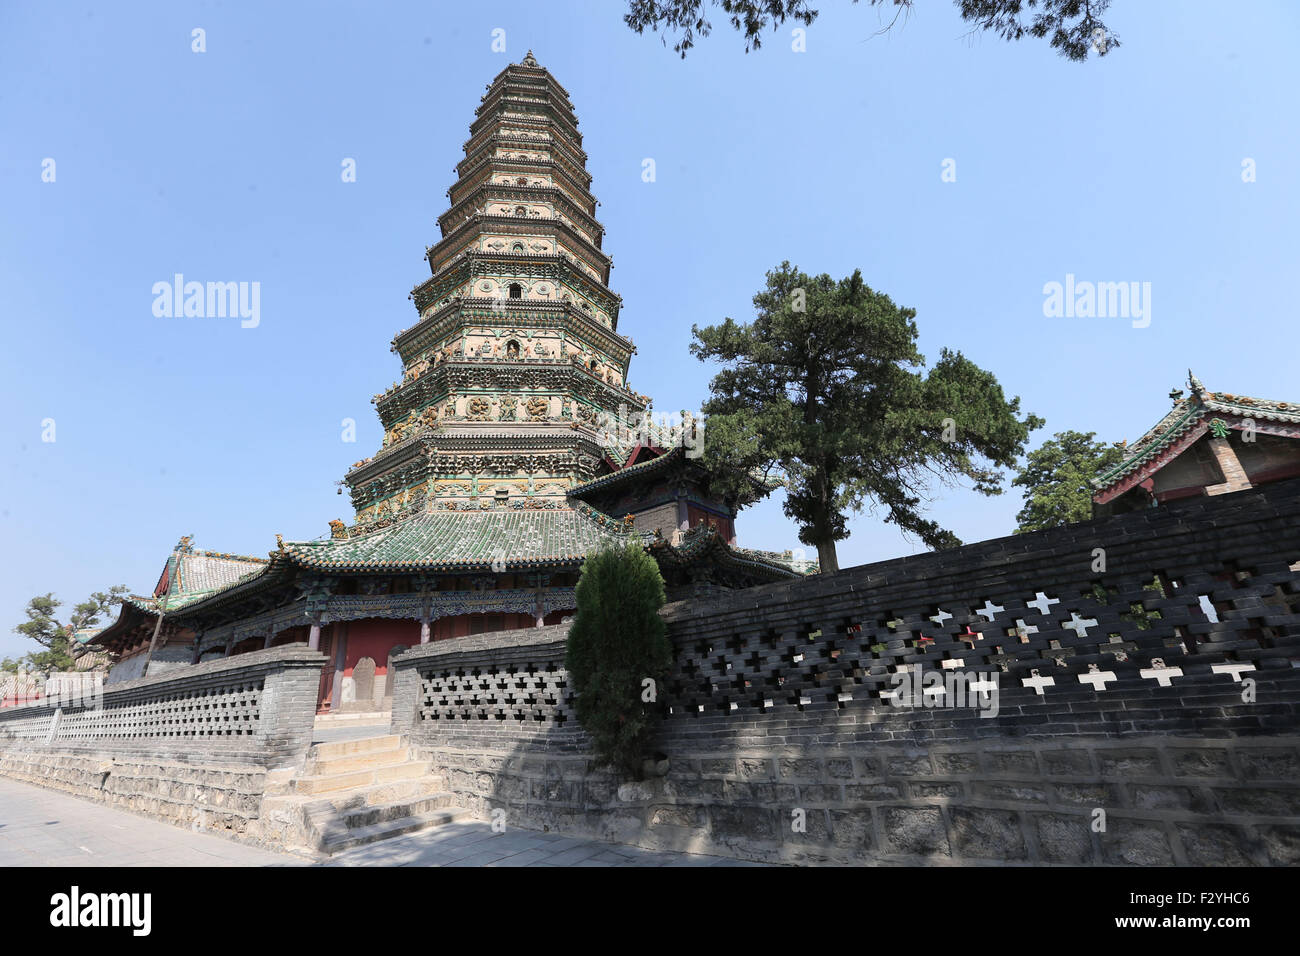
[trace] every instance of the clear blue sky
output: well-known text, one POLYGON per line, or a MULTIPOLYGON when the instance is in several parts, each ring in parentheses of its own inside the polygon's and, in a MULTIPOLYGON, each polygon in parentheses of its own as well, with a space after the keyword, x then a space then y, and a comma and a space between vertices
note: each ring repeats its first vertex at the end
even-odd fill
MULTIPOLYGON (((883 38, 876 10, 827 0, 801 54, 791 51, 789 26, 749 55, 724 23, 685 60, 621 23, 623 3, 6 3, 0 10, 0 274, 4 297, 0 496, 0 657, 32 649, 9 632, 30 595, 51 590, 70 604, 117 582, 147 592, 176 539, 194 533, 197 547, 264 555, 275 538, 312 539, 350 511, 332 484, 382 439, 369 399, 401 375, 388 341, 416 318, 406 294, 429 273, 422 260, 485 83, 529 48, 573 94, 623 306, 620 329, 638 344, 629 382, 664 410, 700 407, 711 372, 687 354, 690 325, 749 318, 765 271, 783 260, 839 277, 860 266, 869 284, 918 311, 922 350, 933 360, 943 345, 964 351, 1049 424, 1033 441, 1067 428, 1132 440, 1161 416, 1190 364, 1210 388, 1297 401, 1294 288, 1300 196, 1296 3, 1115 1, 1107 19, 1124 46, 1100 62, 1068 63, 1039 41, 970 37, 951 2, 928 0, 883 38), (155 319, 151 287, 178 272, 196 280, 261 282, 261 326, 243 330, 236 319, 155 319), (1124 319, 1044 318, 1042 286, 1070 273, 1087 280, 1151 282, 1152 324, 1143 330, 1124 319), (358 420, 357 444, 342 443, 340 421, 358 420), (358 182, 340 182, 343 158, 356 159, 358 182), (206 29, 207 53, 190 52, 193 28, 206 29), (491 52, 492 29, 506 30, 506 54, 491 52), (944 159, 956 159, 957 182, 940 181, 944 159), (641 181, 645 157, 656 159, 657 182, 641 181), (1257 182, 1241 182, 1245 157, 1256 160, 1257 182), (41 182, 43 159, 56 160, 56 182, 41 182), (45 418, 55 419, 56 442, 40 441, 45 418)), ((991 499, 960 490, 940 493, 931 513, 968 542, 1011 532, 1020 494, 991 499)), ((840 547, 842 566, 913 552, 918 546, 864 513, 840 547)), ((741 515, 741 544, 774 549, 799 546, 775 499, 741 515)))

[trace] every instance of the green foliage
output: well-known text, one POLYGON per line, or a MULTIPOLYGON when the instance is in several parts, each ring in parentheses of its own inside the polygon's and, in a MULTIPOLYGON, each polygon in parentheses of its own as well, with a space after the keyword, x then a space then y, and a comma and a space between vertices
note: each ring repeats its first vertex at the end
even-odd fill
MULTIPOLYGON (((1153 621, 1162 619, 1162 613, 1158 610, 1147 611, 1141 602, 1130 602, 1129 613, 1121 614, 1119 619, 1134 622, 1138 629, 1150 629, 1153 621)), ((1099 604, 1107 605, 1111 602, 1113 589, 1109 590, 1101 584, 1094 584, 1092 590, 1093 595, 1099 604)), ((1152 582, 1143 586, 1143 590, 1154 590, 1162 599, 1167 596, 1163 585, 1158 576, 1154 576, 1152 582)))
POLYGON ((655 707, 643 699, 645 678, 653 680, 656 689, 662 685, 672 661, 672 651, 659 610, 665 602, 664 584, 655 560, 634 540, 623 546, 609 547, 586 557, 576 589, 577 611, 567 639, 566 667, 575 692, 577 717, 592 739, 597 758, 640 779, 642 761, 647 755, 655 707))
POLYGON ((1092 506, 1090 481, 1122 459, 1123 450, 1093 440, 1096 433, 1059 432, 1037 449, 1027 455, 1025 464, 1011 483, 1024 489, 1025 504, 1017 516, 1017 533, 1040 530, 1086 520, 1092 518, 1092 506))
POLYGON ((37 642, 44 650, 29 653, 24 660, 43 670, 57 671, 70 670, 74 663, 72 638, 75 631, 96 626, 113 607, 121 603, 121 596, 127 593, 127 586, 112 586, 108 592, 93 592, 88 600, 76 605, 66 624, 61 622, 55 616, 62 603, 50 593, 32 598, 25 609, 27 620, 13 628, 14 632, 37 642))
POLYGON ((860 511, 868 501, 884 507, 884 519, 936 549, 958 545, 959 538, 922 515, 921 503, 934 479, 949 486, 967 478, 981 495, 1002 493, 1000 467, 1010 467, 1022 452, 1029 432, 1043 423, 1036 415, 1018 419, 1019 399, 1006 400, 995 376, 946 348, 927 375, 920 371, 926 360, 916 348, 915 310, 896 306, 888 296, 866 287, 859 270, 842 280, 804 274, 787 262, 767 274, 767 286, 753 298, 757 316, 751 324, 739 324, 728 317, 722 325, 694 329, 693 355, 725 365, 710 383, 711 396, 702 408, 708 417, 703 460, 729 498, 728 480, 741 484, 745 472, 782 476, 786 489, 785 513, 799 525, 801 542, 817 547, 823 574, 838 570, 834 542, 847 538, 846 511, 860 511))
MULTIPOLYGON (((1118 37, 1111 33, 1100 18, 1112 0, 955 0, 963 20, 972 25, 972 31, 989 31, 1011 42, 1026 36, 1049 39, 1051 46, 1069 60, 1084 61, 1092 51, 1101 56, 1121 45, 1118 37)), ((629 12, 623 17, 626 24, 640 35, 649 27, 650 31, 666 33, 680 30, 681 36, 672 47, 683 59, 695 43, 696 34, 707 37, 713 28, 705 13, 706 0, 629 0, 629 12)), ((720 6, 734 29, 743 32, 747 52, 762 47, 761 33, 770 26, 774 31, 788 19, 809 27, 819 14, 806 0, 708 0, 707 6, 720 6)), ((914 0, 864 0, 867 6, 894 7, 894 19, 880 33, 892 28, 900 15, 910 12, 914 0)))
MULTIPOLYGON (((1130 613, 1126 615, 1121 615, 1121 619, 1133 620, 1139 629, 1150 629, 1154 620, 1162 619, 1162 613, 1158 610, 1147 611, 1141 602, 1131 602, 1130 607, 1130 613)), ((1143 590, 1155 590, 1161 598, 1166 598, 1166 593, 1158 577, 1154 577, 1151 583, 1143 586, 1143 590)))

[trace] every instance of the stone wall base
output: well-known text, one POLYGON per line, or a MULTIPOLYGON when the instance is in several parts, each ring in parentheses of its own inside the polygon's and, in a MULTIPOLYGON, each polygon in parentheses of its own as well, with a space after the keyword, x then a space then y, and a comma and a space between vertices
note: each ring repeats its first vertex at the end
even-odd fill
POLYGON ((503 808, 507 826, 554 831, 659 850, 689 851, 764 862, 865 864, 1300 865, 1300 737, 1229 739, 1194 737, 1145 737, 1121 740, 1098 738, 1045 739, 923 749, 901 745, 827 746, 802 750, 674 754, 666 776, 625 783, 584 756, 446 747, 428 739, 419 749, 461 805, 486 821, 503 808))
POLYGON ((208 766, 105 754, 60 752, 55 750, 9 749, 0 751, 0 775, 90 799, 176 825, 260 841, 258 819, 268 772, 261 768, 245 766, 208 766))

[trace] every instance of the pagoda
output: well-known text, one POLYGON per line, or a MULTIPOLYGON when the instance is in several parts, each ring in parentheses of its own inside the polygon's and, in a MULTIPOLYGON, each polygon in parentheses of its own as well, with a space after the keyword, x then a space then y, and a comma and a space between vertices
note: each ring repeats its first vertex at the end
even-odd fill
POLYGON ((653 425, 649 399, 626 385, 633 343, 618 332, 620 298, 608 287, 611 268, 569 93, 529 54, 489 83, 471 127, 436 243, 425 250, 431 274, 410 293, 419 318, 391 340, 402 367, 401 380, 373 399, 384 433, 380 449, 348 470, 342 482, 350 491, 354 520, 334 519, 321 539, 278 543, 268 560, 223 557, 221 586, 209 588, 212 572, 182 593, 183 569, 195 560, 188 538, 180 547, 154 596, 127 601, 119 620, 92 640, 120 656, 109 681, 187 656, 194 662, 302 640, 329 655, 318 696, 323 710, 382 710, 388 698, 387 673, 392 657, 414 644, 506 629, 559 623, 576 608, 576 583, 584 556, 607 545, 636 541, 657 559, 673 597, 788 578, 800 573, 779 556, 735 547, 736 510, 772 490, 757 479, 741 499, 715 493, 699 457, 699 428, 688 418, 678 427, 653 425))
POLYGON ((391 346, 403 364, 403 379, 373 399, 384 429, 383 447, 373 457, 357 463, 345 478, 362 529, 424 510, 529 511, 565 508, 568 488, 595 475, 605 454, 601 422, 643 415, 649 400, 625 385, 634 345, 617 331, 621 299, 608 287, 612 260, 605 254, 581 136, 568 93, 530 54, 508 67, 489 85, 471 125, 456 183, 447 192, 451 207, 438 220, 441 238, 425 251, 431 275, 411 292, 420 319, 396 335, 391 346))

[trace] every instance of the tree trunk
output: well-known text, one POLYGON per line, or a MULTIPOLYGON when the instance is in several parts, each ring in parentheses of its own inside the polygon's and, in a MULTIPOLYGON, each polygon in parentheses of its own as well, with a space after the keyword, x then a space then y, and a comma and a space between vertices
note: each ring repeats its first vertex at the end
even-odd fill
POLYGON ((818 556, 821 574, 836 573, 839 569, 836 548, 834 540, 829 539, 817 542, 818 556))

